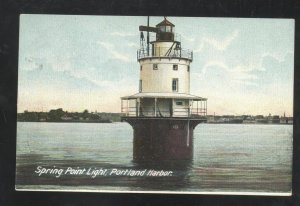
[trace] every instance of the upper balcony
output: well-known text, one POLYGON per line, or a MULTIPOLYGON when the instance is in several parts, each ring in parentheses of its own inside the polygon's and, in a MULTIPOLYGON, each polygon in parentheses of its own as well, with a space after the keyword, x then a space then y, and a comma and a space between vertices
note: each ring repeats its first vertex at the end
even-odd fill
POLYGON ((145 41, 144 43, 138 51, 137 49, 137 60, 140 60, 146 58, 183 58, 192 61, 193 59, 193 54, 192 50, 184 49, 180 48, 182 47, 176 47, 177 44, 181 46, 181 35, 176 33, 174 33, 174 40, 172 41, 163 41, 157 40, 157 34, 150 34, 149 39, 150 43, 149 47, 149 51, 147 51, 147 46, 145 41), (170 47, 156 46, 161 42, 169 42, 171 43, 170 47))
POLYGON ((164 47, 157 47, 153 49, 151 48, 149 48, 149 53, 146 48, 144 48, 137 50, 137 59, 138 61, 145 58, 166 58, 164 57, 171 58, 183 58, 192 61, 193 59, 193 53, 191 50, 185 49, 180 49, 176 50, 174 49, 170 50, 170 48, 164 47))

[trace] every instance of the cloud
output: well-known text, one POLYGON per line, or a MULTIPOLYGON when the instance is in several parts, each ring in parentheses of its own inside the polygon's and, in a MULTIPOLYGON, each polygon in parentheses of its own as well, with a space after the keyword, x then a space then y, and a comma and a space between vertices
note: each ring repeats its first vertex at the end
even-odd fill
POLYGON ((263 59, 270 57, 274 59, 280 63, 284 62, 285 61, 287 56, 290 55, 294 55, 294 52, 292 51, 287 51, 282 54, 276 53, 266 52, 262 54, 261 61, 263 61, 263 59))
POLYGON ((74 68, 72 70, 68 70, 66 74, 77 79, 81 79, 91 83, 94 85, 105 88, 111 88, 114 86, 112 82, 112 81, 105 80, 101 73, 98 73, 96 68, 92 67, 87 67, 83 69, 83 68, 78 69, 74 68))
POLYGON ((209 68, 215 67, 220 68, 226 71, 230 70, 229 69, 229 68, 224 62, 218 61, 208 61, 204 66, 202 72, 204 74, 206 73, 209 68))
MULTIPOLYGON (((252 69, 250 69, 246 66, 241 64, 240 65, 232 66, 228 66, 225 62, 221 61, 209 61, 204 65, 201 76, 202 75, 210 75, 208 74, 207 74, 209 70, 213 68, 219 70, 221 70, 221 73, 218 73, 218 75, 222 75, 222 79, 228 82, 229 85, 233 83, 241 84, 246 85, 258 85, 254 81, 258 79, 257 75, 252 73, 252 69)), ((212 75, 217 75, 215 70, 212 75)))
POLYGON ((98 73, 98 74, 94 71, 96 71, 96 68, 87 68, 89 69, 74 70, 70 72, 70 75, 76 78, 83 79, 93 84, 106 89, 109 90, 115 90, 120 89, 118 85, 119 84, 126 85, 128 80, 124 78, 125 79, 118 80, 118 83, 116 83, 116 80, 106 80, 104 76, 98 73))
POLYGON ((236 30, 229 35, 223 39, 222 40, 214 38, 215 37, 203 37, 201 40, 200 47, 199 45, 198 49, 194 50, 194 52, 201 52, 205 45, 209 45, 213 47, 215 49, 219 51, 224 51, 229 47, 233 40, 237 38, 239 36, 239 32, 240 31, 236 30))
POLYGON ((195 40, 195 38, 189 37, 185 35, 181 34, 180 36, 185 40, 190 42, 194 42, 195 40))
POLYGON ((227 48, 235 38, 239 35, 239 31, 237 30, 236 29, 233 33, 228 36, 223 40, 218 40, 214 38, 204 38, 203 40, 214 47, 215 49, 223 51, 227 49, 227 48))
POLYGON ((98 41, 97 43, 103 47, 108 50, 113 49, 114 46, 110 43, 106 42, 102 42, 98 41))
MULTIPOLYGON (((292 71, 293 63, 293 57, 294 53, 290 51, 282 51, 281 53, 269 52, 265 52, 259 55, 255 58, 251 57, 253 58, 246 59, 247 63, 242 63, 235 67, 236 70, 244 70, 250 72, 268 72, 277 73, 282 76, 281 71, 276 71, 276 67, 277 68, 281 70, 285 70, 292 71)), ((286 73, 285 71, 284 74, 286 73)))
MULTIPOLYGON (((271 60, 275 62, 276 62, 274 66, 276 66, 287 63, 291 63, 292 65, 294 58, 294 52, 292 51, 287 51, 285 52, 280 54, 278 53, 273 53, 269 52, 263 53, 261 57, 259 62, 260 66, 260 69, 265 70, 267 69, 265 63, 266 61, 271 60)), ((290 66, 292 66, 291 64, 290 66)))
POLYGON ((137 33, 125 32, 112 32, 111 35, 114 36, 126 37, 133 36, 137 36, 138 34, 137 33))
POLYGON ((129 47, 135 48, 139 48, 139 45, 138 44, 133 42, 130 42, 126 45, 129 47))
POLYGON ((237 79, 232 80, 236 83, 237 83, 249 86, 258 86, 258 84, 257 83, 245 80, 237 79))
POLYGON ((114 59, 117 59, 124 62, 132 62, 132 59, 126 54, 124 54, 120 52, 115 49, 114 45, 108 42, 105 42, 99 41, 96 43, 100 45, 104 48, 111 54, 114 59))
POLYGON ((228 83, 227 87, 232 87, 235 85, 254 86, 263 88, 267 85, 274 83, 285 82, 286 86, 290 84, 289 80, 290 81, 293 77, 293 63, 293 51, 281 51, 281 53, 269 52, 263 52, 254 56, 250 56, 245 59, 241 59, 234 63, 231 61, 226 61, 226 59, 218 59, 214 56, 212 60, 205 61, 201 73, 197 75, 203 80, 204 79, 219 78, 219 81, 227 81, 228 83))

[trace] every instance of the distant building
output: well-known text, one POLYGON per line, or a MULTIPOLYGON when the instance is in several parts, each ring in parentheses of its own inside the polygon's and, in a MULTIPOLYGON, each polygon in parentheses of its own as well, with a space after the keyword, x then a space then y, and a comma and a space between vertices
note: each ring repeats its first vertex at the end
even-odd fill
POLYGON ((65 115, 61 117, 61 120, 65 121, 69 121, 73 119, 72 117, 65 115))

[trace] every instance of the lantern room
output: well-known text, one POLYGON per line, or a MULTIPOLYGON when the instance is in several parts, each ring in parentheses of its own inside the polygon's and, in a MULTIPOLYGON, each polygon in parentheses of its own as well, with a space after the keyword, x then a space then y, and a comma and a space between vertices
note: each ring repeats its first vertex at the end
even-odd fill
POLYGON ((158 28, 158 31, 156 35, 156 41, 174 41, 174 27, 176 26, 169 21, 165 17, 163 21, 156 25, 156 28, 158 28))

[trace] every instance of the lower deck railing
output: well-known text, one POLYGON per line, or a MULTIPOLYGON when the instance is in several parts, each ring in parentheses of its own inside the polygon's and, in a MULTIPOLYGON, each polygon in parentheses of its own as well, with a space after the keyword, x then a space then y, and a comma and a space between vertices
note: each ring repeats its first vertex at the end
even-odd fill
POLYGON ((199 117, 204 117, 208 114, 206 108, 179 108, 168 110, 164 110, 156 109, 152 107, 139 107, 141 108, 133 107, 123 107, 122 106, 121 111, 124 116, 133 117, 192 117, 196 118, 199 117))

